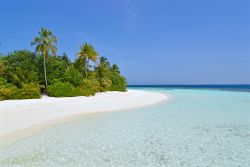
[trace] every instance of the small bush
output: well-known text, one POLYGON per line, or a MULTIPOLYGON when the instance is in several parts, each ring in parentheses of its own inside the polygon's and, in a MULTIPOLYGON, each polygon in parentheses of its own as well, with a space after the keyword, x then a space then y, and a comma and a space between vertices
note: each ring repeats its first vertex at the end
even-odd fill
POLYGON ((25 50, 19 50, 17 51, 11 52, 11 53, 4 57, 2 61, 3 61, 5 68, 3 69, 4 75, 9 83, 11 83, 15 85, 19 88, 21 88, 23 83, 31 83, 38 82, 38 69, 36 65, 36 56, 34 52, 32 52, 25 50))
POLYGON ((0 76, 3 76, 5 74, 6 70, 6 68, 4 62, 0 56, 0 76))
POLYGON ((126 91, 126 87, 127 83, 125 78, 122 76, 117 74, 113 74, 112 76, 111 74, 111 78, 112 84, 110 88, 111 91, 120 91, 124 92, 126 91))
POLYGON ((73 67, 71 67, 67 69, 64 75, 64 82, 69 82, 75 86, 81 85, 80 84, 82 80, 82 75, 78 70, 73 67))
POLYGON ((86 90, 88 89, 94 92, 99 92, 100 87, 99 83, 96 79, 92 78, 93 79, 83 79, 80 85, 81 88, 82 86, 82 89, 86 90))
POLYGON ((110 90, 110 88, 112 85, 112 81, 108 78, 101 78, 99 79, 100 87, 100 92, 104 92, 110 90))
POLYGON ((80 85, 75 88, 75 91, 78 92, 79 95, 82 96, 90 96, 95 95, 95 93, 99 91, 99 84, 97 80, 93 79, 83 79, 80 85))
POLYGON ((2 77, 0 77, 0 100, 6 100, 11 98, 13 94, 17 91, 17 87, 13 85, 8 83, 7 80, 2 77))
POLYGON ((92 90, 82 84, 80 86, 76 87, 75 87, 71 84, 68 82, 64 83, 59 81, 56 81, 56 82, 48 87, 48 92, 49 96, 58 97, 64 97, 81 96, 90 96, 95 94, 95 91, 92 90))
POLYGON ((29 84, 23 84, 21 89, 18 89, 12 94, 11 99, 36 99, 41 97, 40 90, 40 89, 39 85, 31 83, 29 84))
POLYGON ((0 78, 0 100, 15 99, 29 99, 40 98, 40 90, 38 85, 36 84, 24 84, 23 83, 22 88, 19 89, 14 85, 6 82, 8 81, 4 80, 6 79, 0 78))
POLYGON ((95 95, 95 92, 94 91, 90 89, 86 89, 80 86, 76 87, 74 90, 76 95, 77 94, 79 96, 91 96, 95 95))
POLYGON ((18 90, 16 86, 10 86, 6 87, 0 87, 0 100, 5 100, 12 99, 13 96, 18 90))
POLYGON ((0 78, 0 87, 5 87, 9 85, 9 84, 5 78, 1 77, 0 78))
POLYGON ((58 97, 68 97, 75 96, 76 92, 75 90, 74 92, 74 86, 68 82, 64 83, 59 81, 57 81, 52 84, 53 85, 48 86, 48 94, 49 96, 58 97))

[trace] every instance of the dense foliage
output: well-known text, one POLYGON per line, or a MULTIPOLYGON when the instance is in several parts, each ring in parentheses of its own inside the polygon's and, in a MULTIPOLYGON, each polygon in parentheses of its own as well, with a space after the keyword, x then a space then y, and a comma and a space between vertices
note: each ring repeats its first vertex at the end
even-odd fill
MULTIPOLYGON (((74 62, 71 61, 65 53, 61 56, 55 54, 56 49, 55 46, 46 51, 46 47, 41 43, 42 35, 40 38, 36 38, 32 44, 36 44, 36 52, 25 50, 14 51, 6 55, 0 55, 0 100, 11 99, 17 99, 40 98, 42 93, 48 94, 50 96, 59 97, 82 96, 88 96, 93 95, 97 92, 112 91, 126 91, 126 80, 120 73, 119 67, 115 64, 111 66, 109 61, 104 57, 98 58, 98 54, 92 45, 85 43, 80 49, 78 56, 74 62), (94 65, 90 66, 90 61, 92 61, 94 65)), ((52 33, 43 29, 44 33, 49 33, 51 40, 56 40, 52 33)))
POLYGON ((13 84, 20 88, 22 84, 29 83, 38 83, 38 70, 36 65, 36 57, 34 53, 26 50, 23 50, 19 51, 15 51, 11 53, 4 57, 3 56, 3 60, 5 71, 3 75, 4 75, 8 82, 13 84))
POLYGON ((0 100, 11 99, 26 99, 39 98, 41 97, 39 85, 34 83, 29 83, 23 84, 21 88, 19 88, 16 86, 7 82, 8 81, 1 77, 0 78, 0 100))

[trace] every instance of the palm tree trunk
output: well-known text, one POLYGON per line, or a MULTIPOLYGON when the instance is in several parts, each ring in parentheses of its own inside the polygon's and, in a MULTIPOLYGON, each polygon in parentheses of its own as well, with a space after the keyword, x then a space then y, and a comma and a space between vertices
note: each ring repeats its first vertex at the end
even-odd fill
POLYGON ((44 70, 45 84, 45 94, 48 95, 47 82, 46 68, 46 59, 44 54, 43 58, 44 56, 44 70))
POLYGON ((87 80, 88 77, 87 74, 88 76, 87 71, 87 67, 85 67, 85 76, 87 80))
POLYGON ((86 78, 87 80, 88 76, 88 69, 89 59, 87 57, 86 61, 86 65, 85 69, 86 73, 85 72, 86 78))

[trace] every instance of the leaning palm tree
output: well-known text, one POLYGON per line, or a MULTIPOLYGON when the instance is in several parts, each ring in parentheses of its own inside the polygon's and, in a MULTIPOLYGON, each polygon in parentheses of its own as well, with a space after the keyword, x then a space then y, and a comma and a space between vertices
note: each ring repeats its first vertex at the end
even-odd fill
POLYGON ((37 33, 39 33, 39 37, 35 37, 31 45, 36 45, 35 52, 36 50, 36 53, 43 55, 44 74, 45 82, 45 87, 46 95, 48 92, 47 76, 46 72, 46 60, 50 53, 52 55, 56 55, 57 48, 53 45, 57 43, 57 39, 56 36, 53 35, 51 31, 47 30, 46 28, 42 28, 40 32, 37 33))
POLYGON ((87 43, 86 43, 82 45, 78 54, 77 55, 79 59, 83 63, 85 74, 86 79, 88 75, 87 72, 88 74, 89 61, 95 62, 96 64, 98 56, 98 52, 95 50, 93 46, 87 43))

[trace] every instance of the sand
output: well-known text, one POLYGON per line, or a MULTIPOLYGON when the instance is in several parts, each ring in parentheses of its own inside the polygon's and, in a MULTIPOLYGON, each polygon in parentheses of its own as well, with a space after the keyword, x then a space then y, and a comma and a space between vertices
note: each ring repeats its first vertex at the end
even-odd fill
POLYGON ((164 94, 154 92, 150 92, 133 90, 129 90, 126 92, 110 92, 98 93, 94 96, 88 97, 81 96, 77 97, 69 97, 59 98, 49 97, 45 96, 40 99, 16 100, 8 100, 0 102, 0 137, 3 137, 27 129, 37 126, 42 125, 46 126, 46 123, 50 123, 61 118, 66 119, 76 115, 94 113, 106 112, 124 110, 135 108, 142 107, 154 104, 168 99, 168 97, 164 94))

